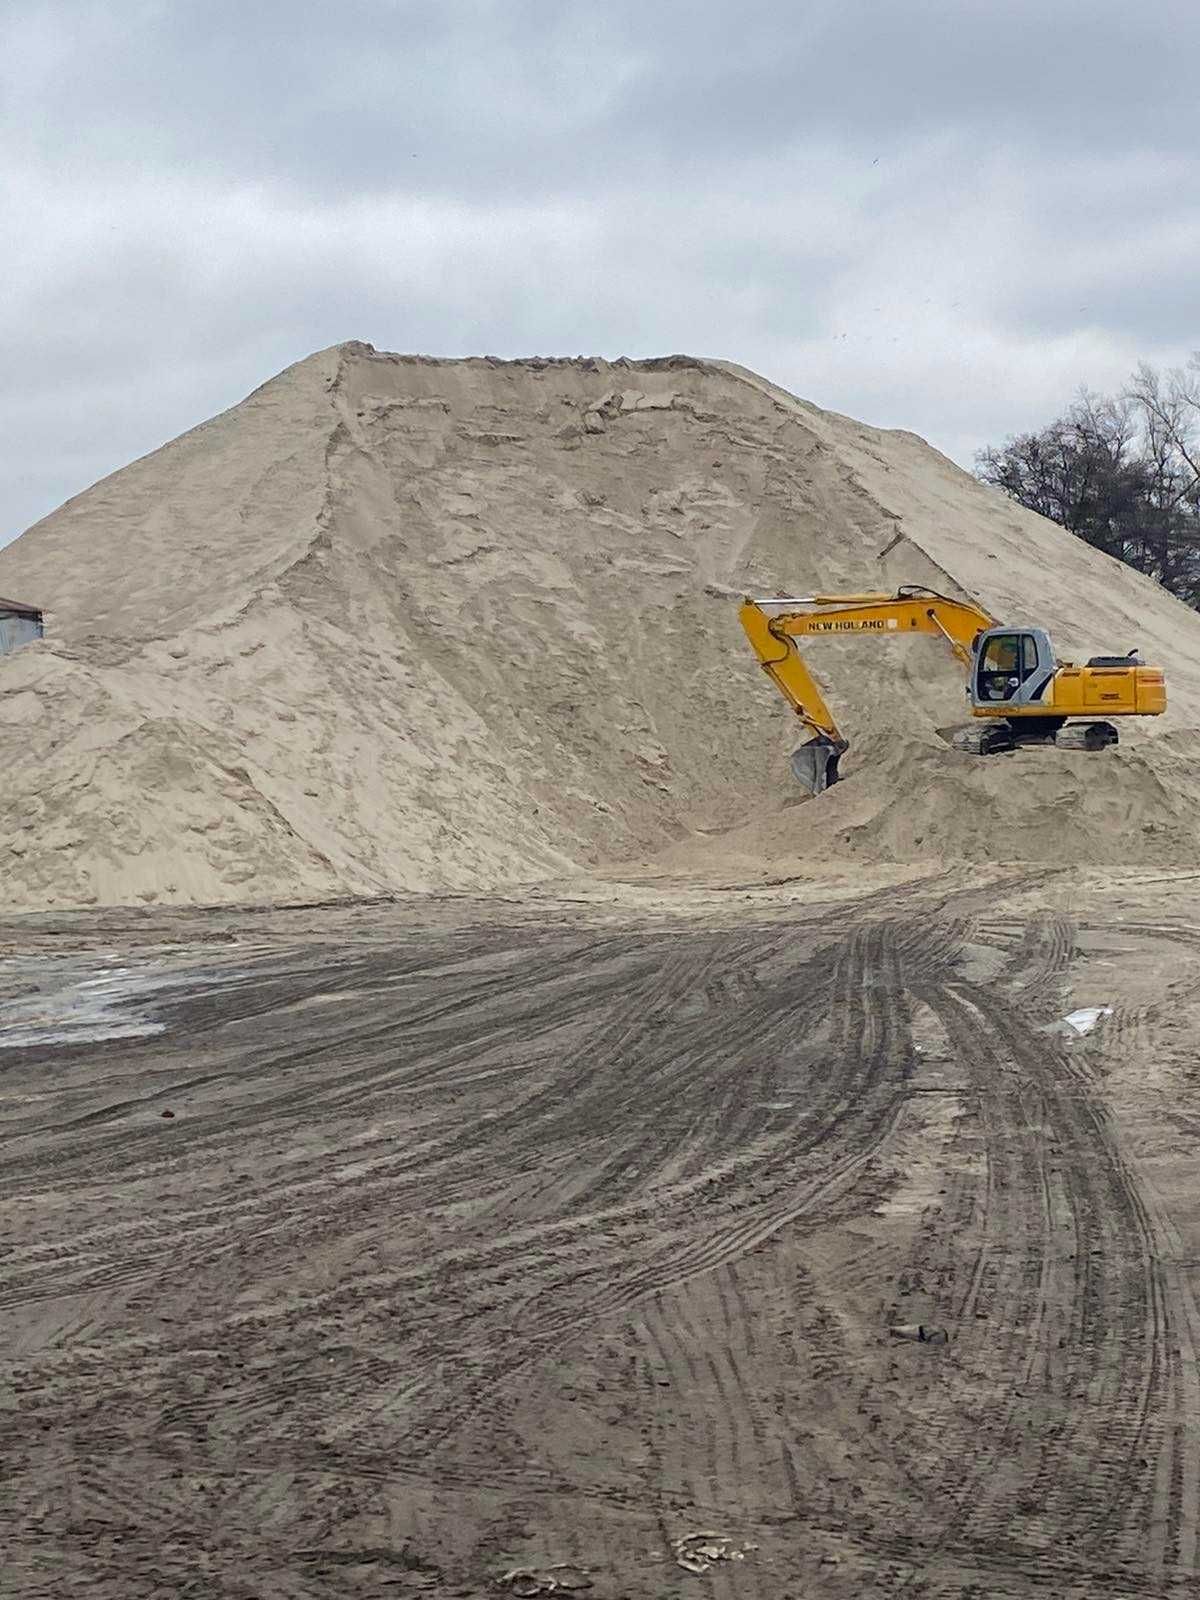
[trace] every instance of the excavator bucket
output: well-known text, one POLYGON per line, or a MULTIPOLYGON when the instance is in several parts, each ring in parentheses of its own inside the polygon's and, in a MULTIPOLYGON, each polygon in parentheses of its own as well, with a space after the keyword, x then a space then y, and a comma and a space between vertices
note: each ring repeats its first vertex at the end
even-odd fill
POLYGON ((838 781, 838 763, 846 745, 819 734, 791 752, 790 762, 792 771, 797 780, 813 795, 817 795, 838 781))

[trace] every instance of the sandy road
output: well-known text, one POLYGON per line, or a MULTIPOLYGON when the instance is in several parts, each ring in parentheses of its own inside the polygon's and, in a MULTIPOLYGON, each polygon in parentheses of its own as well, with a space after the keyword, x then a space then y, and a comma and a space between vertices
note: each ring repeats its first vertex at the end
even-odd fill
POLYGON ((0 1004, 25 1043, 0 1051, 4 1146, 0 1272, 0 1435, 6 1594, 233 1595, 492 1594, 506 1569, 568 1561, 587 1571, 595 1595, 1177 1595, 1195 1590, 1200 1489, 1196 1229, 1160 1174, 1190 1170, 1197 1139, 1180 1121, 1189 1065, 1170 1032, 1200 990, 1200 941, 1181 910, 1131 908, 1110 957, 1112 914, 1015 875, 1000 899, 953 877, 831 906, 761 895, 732 914, 621 916, 548 908, 367 909, 274 918, 29 924, 13 935, 25 955, 0 964, 0 1004), (1075 998, 1088 960, 1103 966, 1112 1024, 1082 1044, 1045 1030, 1075 998), (700 1575, 676 1567, 670 1542, 700 1528, 727 1533, 746 1553, 700 1575), (890 1340, 890 1323, 944 1324, 946 1348, 890 1340), (1171 1127, 1170 1169, 1141 1159, 1159 1125, 1171 1127), (1152 1057, 1163 1104, 1137 1098, 1152 1057), (96 1039, 115 1022, 160 1032, 96 1039), (95 994, 115 996, 96 1024, 95 994))

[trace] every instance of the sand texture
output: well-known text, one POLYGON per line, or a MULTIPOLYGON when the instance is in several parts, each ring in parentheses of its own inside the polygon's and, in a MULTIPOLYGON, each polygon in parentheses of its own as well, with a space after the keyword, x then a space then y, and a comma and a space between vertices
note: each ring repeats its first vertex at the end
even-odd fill
POLYGON ((1194 874, 962 867, 920 874, 885 896, 818 885, 664 894, 645 911, 514 896, 292 909, 101 908, 0 921, 0 1125, 5 1151, 0 1229, 0 1512, 5 1600, 401 1600, 578 1594, 598 1600, 1185 1600, 1200 1573, 1197 1033, 1200 973, 1194 874), (703 1573, 678 1562, 699 1543, 735 1553, 703 1573), (1079 1007, 1106 1008, 1094 1031, 1076 1036, 1061 1020, 1079 1007), (924 1325, 946 1343, 893 1337, 924 1325))
POLYGON ((48 638, 0 661, 0 850, 11 909, 146 902, 211 903, 491 888, 623 863, 666 870, 835 858, 883 863, 966 860, 1176 864, 1196 857, 1200 770, 1200 619, 1152 583, 989 491, 912 435, 875 430, 807 405, 739 367, 678 357, 649 362, 434 360, 386 355, 352 342, 300 361, 234 408, 80 494, 0 553, 0 590, 45 608, 48 638), (735 618, 738 595, 904 583, 970 593, 1006 620, 1047 624, 1062 655, 1140 648, 1167 668, 1172 709, 1101 758, 1035 750, 985 763, 950 751, 936 730, 964 719, 961 669, 932 640, 823 642, 814 655, 853 745, 836 790, 800 806, 786 766, 795 723, 756 667, 735 618))

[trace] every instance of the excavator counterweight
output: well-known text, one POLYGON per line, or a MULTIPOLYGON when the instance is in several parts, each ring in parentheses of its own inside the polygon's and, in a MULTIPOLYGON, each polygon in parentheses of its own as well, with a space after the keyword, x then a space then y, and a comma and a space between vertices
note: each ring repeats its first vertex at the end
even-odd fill
POLYGON ((916 633, 940 637, 967 672, 966 692, 975 724, 952 737, 952 746, 963 753, 986 755, 1027 743, 1053 743, 1064 749, 1099 750, 1117 742, 1117 731, 1107 717, 1158 715, 1167 707, 1163 670, 1145 665, 1136 655, 1093 657, 1085 666, 1058 660, 1043 628, 1001 625, 974 601, 953 599, 918 586, 903 586, 893 595, 878 593, 745 599, 738 615, 762 666, 811 735, 791 755, 792 772, 809 792, 816 795, 839 780, 839 758, 849 747, 799 649, 796 640, 813 635, 867 634, 881 639, 916 633))

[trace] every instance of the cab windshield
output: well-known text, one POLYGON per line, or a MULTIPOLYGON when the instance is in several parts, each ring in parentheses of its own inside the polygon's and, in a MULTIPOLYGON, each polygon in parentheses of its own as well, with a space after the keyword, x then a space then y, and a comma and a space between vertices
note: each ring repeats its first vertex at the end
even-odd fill
POLYGON ((1022 682, 1035 671, 1037 663, 1036 642, 1031 634, 1009 633, 994 635, 985 641, 980 658, 978 672, 979 693, 983 699, 1004 700, 1011 698, 1022 682))

